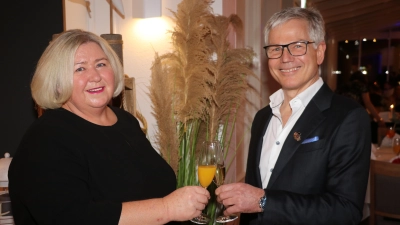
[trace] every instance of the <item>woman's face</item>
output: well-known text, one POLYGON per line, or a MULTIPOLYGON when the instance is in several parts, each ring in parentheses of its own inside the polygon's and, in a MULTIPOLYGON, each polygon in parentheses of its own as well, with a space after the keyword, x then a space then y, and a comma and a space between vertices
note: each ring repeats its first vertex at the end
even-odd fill
POLYGON ((67 104, 71 104, 81 112, 96 109, 104 109, 112 98, 114 90, 114 74, 111 65, 102 49, 101 49, 99 45, 93 42, 89 42, 81 45, 77 50, 75 54, 74 64, 73 85, 72 97, 68 100, 67 104))

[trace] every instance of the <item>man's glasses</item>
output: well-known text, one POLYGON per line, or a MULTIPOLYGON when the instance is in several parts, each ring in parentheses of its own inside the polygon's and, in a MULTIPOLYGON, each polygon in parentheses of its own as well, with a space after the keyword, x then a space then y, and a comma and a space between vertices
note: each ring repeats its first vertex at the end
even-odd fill
POLYGON ((307 48, 308 44, 314 43, 316 42, 308 41, 296 41, 298 42, 294 42, 284 45, 270 45, 262 47, 265 49, 266 54, 269 59, 277 59, 281 57, 283 53, 285 47, 287 48, 289 53, 293 56, 301 56, 306 54, 307 52, 307 48))

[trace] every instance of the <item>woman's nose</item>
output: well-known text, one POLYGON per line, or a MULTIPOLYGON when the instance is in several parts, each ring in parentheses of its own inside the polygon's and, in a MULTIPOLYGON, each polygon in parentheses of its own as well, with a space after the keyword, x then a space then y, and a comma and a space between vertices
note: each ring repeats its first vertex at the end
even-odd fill
POLYGON ((94 68, 95 69, 91 69, 90 72, 90 81, 97 82, 101 80, 101 75, 99 70, 98 72, 98 70, 94 68))

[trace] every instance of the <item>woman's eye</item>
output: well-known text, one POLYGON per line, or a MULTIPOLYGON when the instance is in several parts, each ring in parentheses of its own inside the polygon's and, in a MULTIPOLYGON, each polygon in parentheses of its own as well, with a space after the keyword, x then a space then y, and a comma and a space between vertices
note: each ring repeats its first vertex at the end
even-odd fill
POLYGON ((80 72, 84 70, 84 68, 82 67, 80 67, 75 70, 76 72, 80 72))
POLYGON ((96 67, 103 67, 107 65, 104 63, 100 63, 96 65, 98 66, 96 67))

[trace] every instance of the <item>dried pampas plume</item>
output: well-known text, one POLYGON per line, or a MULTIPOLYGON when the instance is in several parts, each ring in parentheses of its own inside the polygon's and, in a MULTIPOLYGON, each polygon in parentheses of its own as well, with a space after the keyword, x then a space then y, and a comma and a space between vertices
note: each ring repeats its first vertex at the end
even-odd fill
POLYGON ((176 25, 172 33, 172 52, 159 56, 157 52, 151 69, 152 73, 150 84, 150 97, 153 104, 153 113, 158 125, 158 132, 156 136, 156 141, 161 154, 174 169, 176 173, 184 172, 179 170, 190 170, 193 166, 182 167, 182 162, 187 163, 192 159, 187 155, 194 155, 197 140, 213 140, 218 139, 218 128, 234 115, 240 103, 244 98, 245 92, 249 87, 247 83, 247 76, 255 76, 251 68, 251 64, 255 54, 251 49, 244 48, 238 49, 231 48, 230 44, 227 39, 230 32, 234 31, 238 34, 242 34, 242 22, 236 14, 228 17, 213 14, 210 5, 213 1, 183 0, 178 6, 177 12, 172 12, 176 25), (205 132, 199 132, 199 129, 205 129, 205 132))

